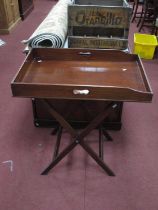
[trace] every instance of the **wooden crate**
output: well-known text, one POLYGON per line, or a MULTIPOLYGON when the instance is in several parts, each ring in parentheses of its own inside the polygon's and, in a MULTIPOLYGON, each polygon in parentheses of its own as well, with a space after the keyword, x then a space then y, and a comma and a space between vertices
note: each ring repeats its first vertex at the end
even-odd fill
POLYGON ((128 45, 128 41, 127 39, 115 38, 111 38, 93 37, 89 37, 73 36, 69 36, 68 39, 68 46, 72 48, 83 48, 100 49, 119 49, 117 50, 123 49, 127 49, 128 45))
POLYGON ((106 6, 124 6, 122 5, 127 4, 125 1, 121 0, 75 0, 75 2, 74 0, 75 4, 80 5, 96 5, 101 6, 105 5, 106 6))
POLYGON ((76 0, 76 4, 68 6, 68 47, 73 48, 83 47, 84 48, 101 48, 126 49, 128 46, 128 37, 129 29, 131 14, 132 9, 131 8, 126 1, 122 0, 113 0, 109 1, 102 0, 98 1, 94 0, 85 0, 87 1, 80 0, 76 0), (86 4, 88 5, 82 5, 83 3, 86 4))

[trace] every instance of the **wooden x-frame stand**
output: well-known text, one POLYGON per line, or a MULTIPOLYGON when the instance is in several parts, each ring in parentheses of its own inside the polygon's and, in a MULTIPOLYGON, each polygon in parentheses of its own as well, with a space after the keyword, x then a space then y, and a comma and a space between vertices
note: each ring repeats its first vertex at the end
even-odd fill
POLYGON ((43 98, 43 102, 50 114, 58 121, 60 125, 58 130, 57 133, 57 139, 55 147, 53 159, 51 163, 49 165, 41 174, 41 175, 45 175, 67 155, 71 150, 79 144, 103 169, 109 176, 115 176, 114 172, 107 166, 103 160, 103 134, 108 138, 106 139, 111 140, 111 138, 107 132, 103 129, 102 129, 101 125, 103 121, 111 112, 117 105, 115 102, 109 102, 109 104, 105 107, 103 111, 96 116, 95 119, 92 120, 87 127, 78 133, 75 129, 73 129, 71 125, 63 118, 61 114, 59 114, 48 100, 44 99, 43 98), (92 130, 96 128, 97 126, 99 129, 99 155, 95 152, 86 144, 84 139, 92 130), (60 142, 61 140, 62 130, 64 127, 70 134, 72 138, 72 142, 60 153, 59 152, 60 142))
POLYGON ((109 176, 114 176, 113 171, 107 166, 103 160, 103 134, 109 138, 108 134, 102 127, 105 118, 110 116, 112 110, 117 106, 117 102, 110 102, 110 101, 147 102, 151 102, 153 94, 140 58, 136 55, 126 53, 122 51, 112 50, 82 49, 77 49, 63 48, 57 49, 49 48, 41 48, 37 49, 32 49, 28 55, 18 73, 12 82, 11 85, 13 96, 18 97, 37 98, 42 100, 50 114, 60 125, 57 131, 57 140, 53 159, 49 166, 42 172, 42 176, 46 174, 68 154, 74 148, 79 144, 101 167, 109 176), (67 119, 70 119, 73 114, 71 107, 65 108, 60 112, 66 111, 63 115, 52 106, 47 99, 62 99, 84 101, 81 107, 79 108, 84 110, 84 114, 90 122, 83 130, 79 131, 73 128, 67 119), (109 102, 92 121, 88 113, 94 114, 96 113, 91 113, 84 103, 87 100, 105 100, 109 102), (85 137, 95 128, 99 129, 99 154, 96 153, 87 145, 85 137), (59 152, 60 142, 61 141, 62 129, 66 129, 70 133, 72 140, 71 142, 63 151, 59 152), (71 116, 67 117, 67 111, 71 116))

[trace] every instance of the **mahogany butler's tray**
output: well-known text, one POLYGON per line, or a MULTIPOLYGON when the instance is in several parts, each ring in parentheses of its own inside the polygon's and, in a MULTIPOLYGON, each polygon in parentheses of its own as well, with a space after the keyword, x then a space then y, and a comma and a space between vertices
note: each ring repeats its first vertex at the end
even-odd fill
POLYGON ((140 101, 148 102, 152 100, 152 92, 146 75, 141 62, 138 56, 114 50, 97 50, 75 49, 58 49, 38 48, 30 51, 23 64, 16 76, 11 85, 13 96, 22 97, 45 98, 74 99, 97 100, 126 101, 140 101))

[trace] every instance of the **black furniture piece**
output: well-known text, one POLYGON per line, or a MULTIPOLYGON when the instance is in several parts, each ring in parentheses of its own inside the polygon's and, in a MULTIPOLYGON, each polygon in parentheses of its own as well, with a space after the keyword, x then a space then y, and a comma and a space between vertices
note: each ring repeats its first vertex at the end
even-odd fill
MULTIPOLYGON (((107 102, 103 101, 88 101, 76 100, 78 101, 63 99, 58 100, 56 99, 48 99, 49 103, 53 105, 58 112, 62 113, 63 116, 66 116, 65 109, 65 103, 71 106, 72 112, 71 110, 71 115, 67 116, 67 119, 70 124, 74 127, 79 129, 85 127, 94 117, 98 111, 103 110, 104 108, 107 104, 107 102)), ((33 114, 34 125, 37 127, 52 127, 54 128, 58 126, 58 123, 55 118, 54 119, 50 113, 49 113, 47 109, 41 101, 40 99, 36 98, 32 98, 32 102, 33 114)), ((107 129, 108 130, 120 130, 122 125, 122 122, 121 117, 122 119, 123 102, 117 102, 117 107, 111 112, 109 116, 106 117, 102 124, 103 128, 107 129)))
POLYGON ((155 29, 155 25, 156 19, 158 16, 158 1, 156 0, 144 0, 142 1, 138 0, 134 0, 133 7, 133 13, 132 22, 136 19, 138 19, 137 27, 139 27, 138 31, 141 32, 141 31, 144 26, 146 27, 150 27, 151 29, 151 34, 153 34, 155 29))
POLYGON ((133 6, 132 11, 133 15, 131 21, 132 22, 134 22, 135 19, 139 19, 140 18, 142 13, 142 9, 144 2, 143 0, 142 1, 138 0, 134 0, 133 2, 133 6))
POLYGON ((33 0, 18 0, 19 4, 19 8, 21 19, 24 20, 30 13, 33 9, 34 7, 33 0))
POLYGON ((155 25, 156 19, 158 13, 158 9, 157 5, 156 0, 155 1, 153 0, 144 0, 144 5, 143 3, 141 15, 139 21, 137 25, 139 28, 139 32, 141 31, 144 26, 152 28, 151 29, 151 33, 153 33, 155 25))

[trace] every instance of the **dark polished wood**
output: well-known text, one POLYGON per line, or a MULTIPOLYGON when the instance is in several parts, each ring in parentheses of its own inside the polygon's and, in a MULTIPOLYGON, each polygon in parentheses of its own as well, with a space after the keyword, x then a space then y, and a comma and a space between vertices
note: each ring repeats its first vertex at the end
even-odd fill
POLYGON ((117 106, 118 101, 120 102, 124 101, 151 102, 153 94, 142 64, 138 56, 114 50, 103 50, 69 49, 43 49, 34 49, 29 53, 20 69, 11 84, 13 96, 21 97, 36 98, 40 99, 50 114, 59 124, 57 139, 53 159, 47 168, 42 172, 42 176, 46 174, 54 167, 70 152, 79 144, 98 164, 108 175, 113 176, 116 174, 109 168, 103 160, 103 144, 102 133, 110 140, 112 139, 103 128, 103 122, 112 112, 117 106), (84 101, 105 101, 107 102, 102 110, 100 110, 84 129, 80 131, 76 131, 66 119, 71 116, 73 107, 65 103, 66 116, 58 112, 49 99, 77 100, 83 109, 89 114, 89 109, 85 106, 84 101), (99 155, 90 148, 86 143, 85 137, 95 128, 100 128, 99 137, 99 155), (70 144, 65 149, 59 153, 60 140, 62 132, 62 128, 66 129, 70 135, 72 140, 70 144))
POLYGON ((103 161, 103 138, 102 129, 103 128, 99 127, 99 156, 103 161))
POLYGON ((55 144, 54 153, 53 160, 55 160, 58 155, 59 152, 60 142, 62 135, 62 129, 63 129, 61 125, 58 130, 57 137, 56 146, 55 144))
MULTIPOLYGON (((70 123, 72 127, 79 129, 83 128, 96 116, 99 111, 103 110, 106 105, 108 102, 107 101, 85 100, 80 100, 60 99, 48 99, 50 104, 52 104, 59 113, 70 123), (71 115, 67 115, 67 107, 71 107, 71 115), (67 104, 67 106, 64 105, 67 104)), ((32 99, 33 115, 34 125, 37 127, 54 127, 54 128, 58 127, 58 123, 55 119, 48 111, 41 101, 40 99, 34 98, 32 99)), ((111 130, 120 130, 122 125, 122 123, 121 119, 122 115, 123 103, 121 102, 117 102, 117 107, 111 113, 103 122, 102 124, 104 129, 111 130)))
MULTIPOLYGON (((99 142, 99 156, 86 144, 84 138, 95 128, 102 123, 103 120, 110 114, 111 110, 116 108, 116 103, 114 102, 109 102, 109 104, 105 107, 103 111, 98 113, 94 120, 91 121, 88 126, 83 129, 82 131, 78 132, 72 128, 70 124, 59 114, 49 102, 48 100, 42 100, 42 101, 45 105, 49 111, 52 116, 58 121, 60 125, 64 127, 70 134, 72 139, 72 143, 70 143, 58 156, 54 155, 55 159, 54 157, 52 161, 49 165, 41 174, 41 175, 45 175, 53 168, 70 152, 79 144, 100 166, 109 176, 115 176, 114 172, 109 168, 103 160, 103 144, 99 142)), ((55 153, 56 155, 56 151, 55 149, 55 153)), ((57 143, 59 140, 58 138, 57 143)), ((102 136, 98 137, 101 138, 101 137, 102 136)))
POLYGON ((43 49, 34 49, 30 52, 16 77, 11 84, 13 95, 19 97, 47 98, 92 100, 101 100, 124 101, 151 101, 152 97, 152 92, 147 78, 142 64, 138 56, 115 50, 103 50, 71 49, 43 49))

